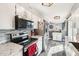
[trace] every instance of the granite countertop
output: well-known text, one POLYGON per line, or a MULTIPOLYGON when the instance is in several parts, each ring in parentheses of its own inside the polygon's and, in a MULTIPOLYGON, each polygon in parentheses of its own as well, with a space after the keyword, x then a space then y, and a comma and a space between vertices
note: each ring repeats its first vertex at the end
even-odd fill
POLYGON ((75 48, 79 51, 79 43, 75 42, 69 42, 72 43, 75 48))
POLYGON ((73 49, 72 53, 74 51, 77 57, 78 55, 79 57, 79 45, 78 47, 79 43, 75 42, 69 42, 68 45, 71 49, 72 51, 73 49))
POLYGON ((15 44, 17 43, 7 42, 9 43, 1 44, 0 45, 0 56, 11 56, 17 53, 21 50, 22 50, 23 46, 21 45, 15 44))
POLYGON ((33 38, 37 38, 42 37, 44 36, 38 35, 34 36, 30 36, 33 38))

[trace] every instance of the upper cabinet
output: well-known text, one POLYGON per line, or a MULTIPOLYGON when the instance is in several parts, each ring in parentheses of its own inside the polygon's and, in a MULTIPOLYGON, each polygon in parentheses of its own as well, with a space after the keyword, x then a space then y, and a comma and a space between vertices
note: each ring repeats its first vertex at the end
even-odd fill
POLYGON ((41 17, 35 16, 37 15, 32 14, 32 21, 34 21, 34 29, 38 29, 39 25, 38 26, 38 22, 42 22, 42 21, 41 17))
POLYGON ((38 29, 38 21, 42 21, 41 17, 38 16, 30 11, 26 9, 22 6, 18 5, 16 5, 16 15, 19 15, 20 18, 24 18, 24 19, 33 21, 34 23, 33 29, 34 27, 34 29, 38 29))
POLYGON ((26 10, 27 15, 26 19, 28 20, 32 20, 32 13, 30 11, 26 10))
POLYGON ((15 10, 15 4, 13 3, 1 3, 0 6, 0 30, 7 29, 14 29, 15 27, 14 26, 14 22, 15 10))
POLYGON ((23 7, 18 5, 16 5, 16 15, 20 16, 19 17, 19 18, 23 18, 27 20, 31 20, 31 12, 27 10, 23 7))
POLYGON ((19 18, 25 18, 23 19, 34 21, 34 28, 37 29, 38 29, 38 21, 42 20, 41 19, 41 18, 33 13, 22 6, 19 5, 14 3, 4 3, 6 4, 2 3, 1 5, 0 3, 0 30, 7 29, 11 30, 9 29, 15 29, 15 15, 19 15, 19 18))
POLYGON ((38 29, 38 20, 37 16, 33 15, 32 16, 32 21, 34 21, 34 29, 38 29))

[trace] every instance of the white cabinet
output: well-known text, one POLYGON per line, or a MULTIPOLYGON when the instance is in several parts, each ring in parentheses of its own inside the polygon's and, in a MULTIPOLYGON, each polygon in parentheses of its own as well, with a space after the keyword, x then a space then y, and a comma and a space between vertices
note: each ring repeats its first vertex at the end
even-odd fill
POLYGON ((32 14, 28 9, 27 11, 24 7, 20 6, 17 4, 16 7, 16 15, 19 15, 19 18, 23 18, 27 20, 31 20, 32 19, 31 14, 32 14))
POLYGON ((0 29, 14 29, 15 27, 14 26, 14 22, 15 10, 15 4, 13 3, 4 3, 0 4, 0 29))
POLYGON ((31 12, 27 10, 27 12, 26 10, 27 15, 26 19, 28 20, 32 20, 32 13, 31 12))
POLYGON ((18 17, 20 18, 24 18, 24 16, 26 13, 24 8, 23 7, 16 4, 16 7, 15 12, 16 10, 16 15, 20 16, 18 17))
POLYGON ((36 55, 39 55, 42 51, 42 37, 41 35, 38 39, 37 43, 38 49, 38 54, 36 55))
POLYGON ((71 56, 72 52, 70 47, 67 45, 65 49, 66 54, 67 56, 71 56))
POLYGON ((24 19, 33 21, 34 23, 33 29, 34 27, 34 29, 38 29, 38 21, 39 21, 43 20, 38 16, 26 9, 21 6, 17 5, 16 8, 16 14, 19 15, 20 18, 24 18, 24 19))
POLYGON ((67 47, 66 54, 68 56, 75 56, 77 54, 73 51, 75 50, 73 50, 69 47, 67 47))
POLYGON ((54 32, 53 33, 53 40, 62 41, 62 33, 54 32))
POLYGON ((78 56, 79 54, 79 53, 74 46, 70 43, 68 43, 65 47, 65 51, 67 56, 78 56))
POLYGON ((36 20, 34 23, 34 29, 38 29, 38 24, 36 20))
POLYGON ((38 29, 38 17, 36 15, 32 15, 32 21, 34 21, 34 29, 38 29))

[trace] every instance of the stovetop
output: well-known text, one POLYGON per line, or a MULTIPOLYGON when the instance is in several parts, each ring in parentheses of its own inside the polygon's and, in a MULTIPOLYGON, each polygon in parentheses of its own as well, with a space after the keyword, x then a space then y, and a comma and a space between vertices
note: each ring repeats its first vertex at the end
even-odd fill
POLYGON ((18 44, 25 46, 37 40, 36 38, 29 38, 31 39, 27 39, 17 43, 18 44))
POLYGON ((19 43, 19 44, 24 46, 30 43, 30 40, 25 40, 19 43))

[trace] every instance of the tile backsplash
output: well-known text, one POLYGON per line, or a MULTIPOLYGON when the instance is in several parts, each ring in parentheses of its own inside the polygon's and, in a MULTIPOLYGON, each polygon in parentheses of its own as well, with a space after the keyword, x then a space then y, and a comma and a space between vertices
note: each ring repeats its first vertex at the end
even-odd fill
POLYGON ((10 36, 9 35, 0 33, 0 44, 3 43, 10 41, 10 36))

